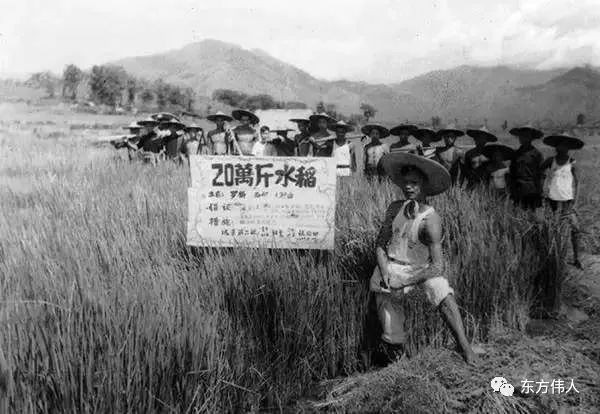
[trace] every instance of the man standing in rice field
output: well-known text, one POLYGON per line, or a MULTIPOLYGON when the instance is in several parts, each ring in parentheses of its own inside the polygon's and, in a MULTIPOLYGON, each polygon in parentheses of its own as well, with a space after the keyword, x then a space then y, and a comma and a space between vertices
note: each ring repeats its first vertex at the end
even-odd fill
POLYGON ((417 126, 409 124, 400 124, 390 130, 390 134, 399 137, 398 141, 391 144, 390 149, 390 153, 403 152, 409 152, 414 153, 416 150, 416 146, 412 144, 409 140, 410 135, 414 133, 418 128, 417 126))
POLYGON ((225 128, 225 123, 233 121, 233 118, 220 111, 218 112, 207 116, 207 120, 216 123, 216 128, 208 132, 207 137, 207 142, 211 149, 211 155, 225 155, 229 154, 229 146, 231 137, 231 133, 225 128))
POLYGON ((252 155, 252 150, 254 145, 259 139, 257 130, 252 125, 257 125, 260 121, 258 117, 253 113, 246 110, 239 109, 232 112, 232 117, 240 122, 240 125, 236 126, 233 130, 232 138, 230 144, 230 153, 237 155, 243 155, 248 156, 252 155))
POLYGON ((299 131, 301 131, 295 135, 294 139, 296 143, 297 149, 297 155, 303 157, 312 155, 312 145, 310 141, 310 131, 309 133, 310 120, 303 118, 294 118, 289 121, 296 123, 299 131))
POLYGON ((387 137, 391 134, 388 129, 381 125, 375 124, 369 124, 362 127, 361 131, 365 136, 370 138, 370 142, 363 149, 364 153, 363 157, 364 161, 364 175, 368 178, 376 178, 380 179, 385 176, 385 172, 383 169, 381 162, 382 157, 390 151, 389 146, 380 140, 387 137))
POLYGON ((456 183, 459 175, 460 167, 461 162, 464 156, 463 152, 455 146, 456 139, 464 135, 464 132, 456 128, 455 124, 451 124, 443 128, 436 132, 440 140, 443 140, 445 146, 436 148, 436 153, 435 160, 442 164, 449 172, 451 177, 452 183, 456 183))
POLYGON ((559 214, 560 223, 566 222, 570 229, 573 254, 573 260, 571 264, 579 269, 583 269, 579 259, 579 227, 577 214, 574 206, 578 189, 578 183, 575 160, 569 155, 569 151, 581 149, 584 145, 583 141, 565 132, 559 135, 552 135, 543 139, 544 144, 555 148, 556 155, 545 160, 542 164, 541 169, 545 174, 543 190, 546 203, 554 213, 559 214))
POLYGON ((437 162, 414 154, 404 153, 386 154, 382 159, 383 168, 393 182, 402 189, 405 199, 393 202, 388 208, 376 242, 377 266, 370 280, 370 290, 374 292, 378 315, 383 331, 381 338, 382 354, 389 361, 378 361, 385 364, 402 353, 406 338, 404 327, 405 316, 401 298, 418 286, 423 289, 429 302, 438 309, 451 331, 467 363, 475 363, 475 355, 466 337, 460 313, 454 297, 454 292, 447 281, 442 249, 442 222, 440 216, 427 202, 426 197, 437 195, 447 190, 451 184, 451 179, 447 170, 437 162))
POLYGON ((354 171, 356 171, 356 165, 355 148, 353 144, 349 143, 346 137, 347 133, 352 131, 354 128, 342 120, 334 124, 333 128, 336 134, 336 138, 333 144, 333 152, 332 156, 336 159, 336 166, 337 176, 351 176, 354 171))
POLYGON ((542 202, 542 173, 541 166, 543 159, 541 152, 532 145, 532 141, 543 137, 543 132, 529 125, 525 126, 514 128, 509 131, 512 135, 517 136, 521 145, 515 153, 509 169, 510 194, 511 198, 516 205, 528 210, 534 210, 541 206, 542 202))
POLYGON ((318 113, 310 116, 309 119, 312 125, 316 127, 316 131, 309 138, 312 148, 313 156, 318 157, 331 157, 333 149, 333 141, 335 140, 335 136, 329 130, 330 125, 334 124, 337 121, 325 113, 318 113))
POLYGON ((488 170, 487 164, 491 161, 486 155, 484 149, 487 143, 497 142, 497 137, 493 134, 484 126, 479 129, 467 129, 467 135, 473 139, 475 143, 475 147, 467 151, 464 157, 464 162, 462 168, 463 174, 461 177, 461 185, 466 179, 466 186, 467 190, 471 190, 482 184, 487 184, 488 170))

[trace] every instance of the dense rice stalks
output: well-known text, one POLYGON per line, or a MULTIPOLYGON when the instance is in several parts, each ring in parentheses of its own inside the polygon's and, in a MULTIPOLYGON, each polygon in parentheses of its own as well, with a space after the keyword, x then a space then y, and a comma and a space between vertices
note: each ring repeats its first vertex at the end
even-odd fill
MULTIPOLYGON (((396 197, 397 190, 390 184, 373 185, 354 177, 339 185, 335 252, 329 253, 287 251, 194 249, 185 245, 187 169, 164 163, 156 168, 113 161, 67 164, 59 160, 43 168, 11 168, 34 183, 28 192, 4 188, 0 202, 0 278, 2 297, 2 346, 15 375, 9 401, 14 411, 101 412, 137 412, 166 411, 231 412, 263 407, 285 407, 306 392, 314 381, 368 369, 370 338, 377 334, 377 324, 368 318, 369 298, 367 283, 375 264, 373 244, 386 205, 396 197)), ((496 323, 522 329, 533 301, 532 280, 541 273, 555 287, 560 279, 564 244, 546 219, 538 223, 526 214, 501 201, 480 193, 468 194, 455 190, 432 201, 444 219, 448 274, 463 312, 469 335, 484 339, 496 323)), ((435 312, 417 291, 406 298, 411 351, 427 345, 446 345, 450 335, 435 312)))

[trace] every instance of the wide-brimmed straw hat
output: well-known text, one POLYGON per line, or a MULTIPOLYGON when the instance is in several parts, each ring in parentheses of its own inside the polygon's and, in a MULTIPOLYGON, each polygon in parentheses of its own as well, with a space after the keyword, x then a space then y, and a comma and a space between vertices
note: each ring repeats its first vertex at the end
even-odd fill
POLYGON ((389 131, 391 135, 398 136, 404 131, 409 132, 407 133, 412 133, 418 129, 419 128, 415 125, 411 124, 401 124, 399 125, 394 127, 389 131))
POLYGON ((377 124, 367 124, 361 128, 361 132, 369 137, 372 130, 375 129, 379 131, 380 138, 384 138, 389 136, 390 135, 390 131, 388 129, 381 125, 377 124))
POLYGON ((144 119, 137 122, 138 125, 143 126, 155 126, 159 124, 159 121, 151 117, 144 119))
POLYGON ((350 132, 354 130, 354 127, 348 124, 342 120, 339 121, 331 125, 330 128, 332 131, 336 131, 339 128, 343 128, 346 133, 350 132))
POLYGON ((191 124, 185 127, 185 130, 188 131, 196 130, 196 131, 204 129, 202 127, 194 123, 191 124))
POLYGON ((412 166, 419 170, 426 176, 427 180, 424 184, 422 190, 426 196, 433 196, 441 193, 447 190, 451 184, 451 178, 446 168, 439 163, 430 159, 415 154, 400 152, 384 154, 381 160, 382 165, 386 173, 396 185, 401 186, 402 181, 398 174, 401 168, 407 166, 412 166))
POLYGON ((412 135, 417 139, 421 141, 424 136, 427 135, 431 138, 430 141, 432 142, 436 142, 441 140, 441 136, 439 136, 436 132, 436 131, 431 128, 425 127, 421 127, 423 128, 418 128, 417 130, 413 131, 412 135))
POLYGON ((485 142, 494 142, 498 141, 498 138, 493 134, 484 126, 478 129, 467 129, 466 134, 474 139, 483 139, 487 141, 485 142))
POLYGON ((237 120, 242 120, 240 119, 244 116, 248 116, 250 118, 250 122, 253 124, 258 124, 260 121, 258 117, 253 113, 249 111, 241 109, 237 109, 237 110, 232 111, 232 117, 237 120))
POLYGON ((461 130, 457 128, 455 124, 451 123, 437 131, 437 133, 441 138, 442 136, 450 134, 456 136, 454 137, 459 137, 465 135, 464 131, 461 130))
POLYGON ((485 157, 492 160, 493 153, 500 152, 503 160, 510 160, 514 157, 515 150, 507 146, 499 144, 491 144, 483 147, 482 152, 485 157))
POLYGON ((123 127, 123 129, 130 129, 128 130, 140 129, 141 127, 135 120, 128 125, 123 127))
POLYGON ((543 139, 543 143, 549 146, 556 147, 560 145, 565 145, 568 149, 572 150, 576 150, 580 149, 584 146, 584 142, 578 138, 571 136, 568 132, 564 132, 560 134, 547 136, 543 139))
POLYGON ((160 123, 160 126, 165 126, 171 128, 183 129, 186 128, 186 125, 181 122, 174 119, 172 120, 165 121, 160 123))
POLYGON ((160 112, 158 113, 152 114, 151 117, 152 118, 160 122, 169 121, 173 120, 180 121, 178 117, 171 113, 165 112, 160 112))
POLYGON ((327 114, 322 112, 321 113, 317 113, 309 116, 309 122, 316 123, 317 123, 319 119, 324 119, 329 123, 327 124, 332 124, 336 122, 336 120, 327 114))
POLYGON ((206 119, 212 122, 216 122, 218 119, 222 119, 225 121, 230 122, 234 119, 232 117, 226 114, 221 111, 216 112, 218 113, 212 114, 207 116, 206 119))
POLYGON ((529 124, 519 127, 512 128, 509 132, 510 134, 519 137, 517 136, 527 135, 532 137, 532 139, 539 139, 543 137, 543 132, 529 124))

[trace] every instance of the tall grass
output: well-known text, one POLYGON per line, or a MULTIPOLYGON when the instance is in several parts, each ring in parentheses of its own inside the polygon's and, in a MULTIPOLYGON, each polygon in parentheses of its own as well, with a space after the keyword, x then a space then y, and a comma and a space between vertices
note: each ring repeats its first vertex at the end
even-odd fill
MULTIPOLYGON (((0 203, 0 284, 2 305, 2 344, 15 376, 9 402, 13 411, 62 412, 236 412, 261 408, 286 407, 305 394, 314 381, 368 369, 370 340, 377 334, 377 325, 369 316, 368 280, 375 264, 374 239, 387 204, 397 197, 397 190, 388 183, 373 185, 358 177, 340 183, 335 250, 330 254, 313 252, 187 248, 185 241, 187 170, 167 163, 155 168, 101 158, 94 162, 66 162, 74 148, 65 150, 44 166, 9 165, 11 174, 34 182, 27 192, 4 186, 0 203)), ((455 289, 470 336, 484 337, 498 324, 522 328, 533 302, 532 282, 541 270, 548 280, 560 280, 564 243, 548 221, 537 222, 508 204, 481 193, 468 194, 455 190, 431 200, 444 219, 445 241, 450 280, 455 289)), ((412 352, 427 344, 444 345, 451 339, 438 315, 417 292, 405 300, 412 352)))

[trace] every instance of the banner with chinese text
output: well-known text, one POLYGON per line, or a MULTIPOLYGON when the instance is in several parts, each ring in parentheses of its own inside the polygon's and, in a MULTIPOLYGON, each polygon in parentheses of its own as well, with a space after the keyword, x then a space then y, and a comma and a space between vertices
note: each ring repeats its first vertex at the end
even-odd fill
POLYGON ((188 218, 187 245, 218 247, 253 247, 295 249, 334 249, 336 180, 336 167, 334 158, 278 157, 200 156, 190 156, 191 186, 188 190, 188 218))

